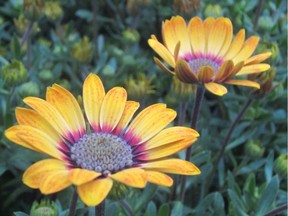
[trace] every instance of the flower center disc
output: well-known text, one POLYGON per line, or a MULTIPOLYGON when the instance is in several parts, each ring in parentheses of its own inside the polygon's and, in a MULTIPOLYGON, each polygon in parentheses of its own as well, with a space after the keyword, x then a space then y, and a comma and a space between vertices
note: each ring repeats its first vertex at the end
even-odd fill
POLYGON ((204 66, 209 66, 213 69, 216 74, 219 68, 221 63, 211 59, 207 58, 197 58, 195 59, 189 60, 188 63, 191 69, 196 73, 198 73, 199 69, 204 66))
POLYGON ((92 170, 103 174, 104 175, 108 175, 109 173, 113 173, 128 167, 131 167, 133 163, 133 159, 132 150, 125 140, 122 139, 117 136, 107 133, 92 133, 85 135, 76 143, 71 148, 71 159, 80 167, 84 169, 92 170))

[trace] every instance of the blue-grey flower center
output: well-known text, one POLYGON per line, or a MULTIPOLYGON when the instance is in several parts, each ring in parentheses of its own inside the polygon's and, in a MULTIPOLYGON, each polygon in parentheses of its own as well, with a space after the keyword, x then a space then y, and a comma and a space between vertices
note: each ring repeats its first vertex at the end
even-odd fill
POLYGON ((188 61, 188 63, 190 67, 193 71, 194 72, 197 74, 200 68, 204 66, 211 66, 215 73, 217 72, 220 66, 220 65, 217 61, 209 59, 210 58, 195 58, 197 59, 192 59, 188 61))
POLYGON ((117 136, 107 133, 93 133, 85 135, 76 143, 71 148, 71 159, 80 167, 84 169, 92 170, 103 174, 104 175, 108 175, 109 173, 113 173, 132 166, 133 162, 132 158, 133 158, 131 146, 127 144, 127 142, 121 138, 117 136))

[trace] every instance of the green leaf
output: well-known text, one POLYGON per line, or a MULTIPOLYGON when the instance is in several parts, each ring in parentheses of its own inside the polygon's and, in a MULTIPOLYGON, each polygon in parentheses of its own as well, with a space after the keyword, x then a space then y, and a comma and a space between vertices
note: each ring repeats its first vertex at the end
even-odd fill
POLYGON ((170 209, 168 204, 166 203, 165 203, 161 205, 158 212, 158 216, 165 216, 169 215, 170 209))
POLYGON ((156 216, 157 214, 157 208, 154 202, 152 201, 150 201, 146 210, 145 215, 150 216, 156 216))
POLYGON ((265 177, 267 182, 270 182, 273 174, 273 167, 274 157, 274 153, 275 152, 271 151, 268 156, 266 160, 265 167, 264 172, 265 170, 265 177))
POLYGON ((183 202, 177 201, 173 203, 175 204, 174 205, 173 208, 171 212, 171 216, 176 216, 183 215, 183 209, 184 207, 182 203, 183 202))
POLYGON ((243 201, 233 190, 229 189, 228 190, 228 194, 231 201, 233 207, 237 215, 242 216, 249 216, 245 213, 247 210, 243 201))
POLYGON ((258 206, 257 206, 255 215, 258 216, 264 215, 270 208, 278 192, 279 188, 279 181, 278 176, 274 176, 266 187, 261 196, 258 206))
POLYGON ((143 191, 141 196, 138 199, 134 209, 135 209, 135 212, 137 212, 141 210, 142 208, 146 206, 148 202, 152 199, 157 189, 157 186, 153 184, 148 184, 143 191))
POLYGON ((23 212, 17 211, 19 212, 14 212, 14 215, 17 216, 29 216, 29 215, 23 212))
POLYGON ((264 165, 265 161, 265 159, 260 159, 256 161, 251 163, 246 166, 242 167, 237 173, 237 175, 240 175, 249 173, 258 169, 262 166, 264 165))
POLYGON ((80 10, 77 10, 76 15, 81 18, 86 19, 87 22, 91 22, 93 20, 93 16, 92 12, 87 10, 82 9, 78 9, 80 10))

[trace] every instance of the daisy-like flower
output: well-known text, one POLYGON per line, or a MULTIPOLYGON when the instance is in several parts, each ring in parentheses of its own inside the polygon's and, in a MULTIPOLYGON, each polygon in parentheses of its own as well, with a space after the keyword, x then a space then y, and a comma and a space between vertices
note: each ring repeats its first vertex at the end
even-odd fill
POLYGON ((63 190, 71 185, 75 185, 78 193, 83 202, 89 206, 96 206, 105 199, 112 187, 114 181, 136 188, 144 188, 147 182, 170 187, 174 181, 166 173, 189 175, 196 175, 200 173, 199 169, 192 163, 180 159, 166 158, 169 156, 191 145, 199 135, 195 130, 184 127, 176 127, 164 128, 175 118, 176 114, 174 110, 166 108, 165 104, 154 104, 143 110, 131 121, 134 114, 139 107, 139 103, 132 101, 127 101, 127 93, 123 87, 115 87, 106 93, 99 77, 91 73, 84 82, 83 89, 83 104, 88 122, 87 127, 80 107, 73 95, 66 89, 56 84, 47 89, 46 100, 35 97, 26 97, 23 102, 33 109, 16 107, 16 117, 18 124, 6 130, 5 134, 8 139, 26 148, 51 156, 52 158, 39 161, 29 167, 23 175, 23 183, 32 188, 39 189, 44 194, 50 194, 63 190))
POLYGON ((154 35, 147 41, 151 47, 173 70, 168 69, 158 58, 154 58, 155 62, 164 70, 178 77, 179 80, 186 83, 199 84, 203 84, 208 91, 221 96, 227 93, 227 89, 219 83, 248 86, 256 88, 260 88, 259 84, 255 82, 247 80, 242 80, 234 79, 234 76, 263 72, 270 68, 270 64, 261 63, 272 54, 267 52, 252 56, 259 42, 259 38, 253 35, 245 41, 245 29, 240 30, 232 41, 233 33, 233 27, 230 19, 221 17, 216 19, 209 17, 203 21, 198 17, 192 18, 187 25, 184 19, 181 16, 171 17, 171 20, 166 20, 162 25, 162 35, 164 43, 160 43, 154 35))

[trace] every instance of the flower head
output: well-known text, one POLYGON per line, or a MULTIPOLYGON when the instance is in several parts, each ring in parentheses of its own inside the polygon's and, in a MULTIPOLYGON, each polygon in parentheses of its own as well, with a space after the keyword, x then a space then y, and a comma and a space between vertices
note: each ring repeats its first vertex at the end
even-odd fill
POLYGON ((124 88, 115 87, 106 93, 99 77, 91 73, 84 82, 83 89, 83 103, 87 121, 87 126, 80 107, 75 98, 68 90, 56 84, 47 89, 46 100, 35 97, 28 97, 23 100, 31 109, 16 107, 16 117, 18 124, 6 130, 5 134, 8 139, 22 146, 40 153, 46 154, 52 157, 35 163, 26 170, 23 176, 23 182, 31 188, 39 189, 44 194, 50 194, 63 190, 71 185, 75 185, 78 193, 83 202, 89 206, 98 205, 109 193, 113 185, 113 181, 133 187, 142 188, 149 182, 164 186, 172 186, 173 180, 166 173, 189 175, 196 175, 200 173, 199 169, 192 163, 178 159, 166 158, 169 156, 191 145, 199 135, 195 130, 183 127, 172 127, 164 129, 176 116, 176 111, 166 108, 166 104, 154 104, 143 110, 131 121, 132 117, 139 107, 139 103, 132 101, 127 101, 127 94, 124 88))
POLYGON ((239 75, 243 75, 262 72, 269 69, 270 64, 260 63, 271 55, 270 51, 253 56, 252 55, 256 48, 259 41, 259 37, 253 36, 245 40, 245 29, 240 30, 232 41, 233 27, 230 19, 221 17, 216 19, 209 17, 203 21, 198 17, 192 18, 187 25, 182 17, 176 16, 170 20, 166 20, 162 25, 162 35, 164 44, 160 43, 154 35, 147 41, 154 51, 174 70, 169 69, 156 57, 155 62, 164 70, 176 76, 181 82, 196 84, 203 84, 207 90, 217 95, 223 95, 227 93, 227 89, 219 83, 223 83, 247 86, 258 88, 260 87, 258 83, 247 80, 234 80, 233 77, 239 75))

